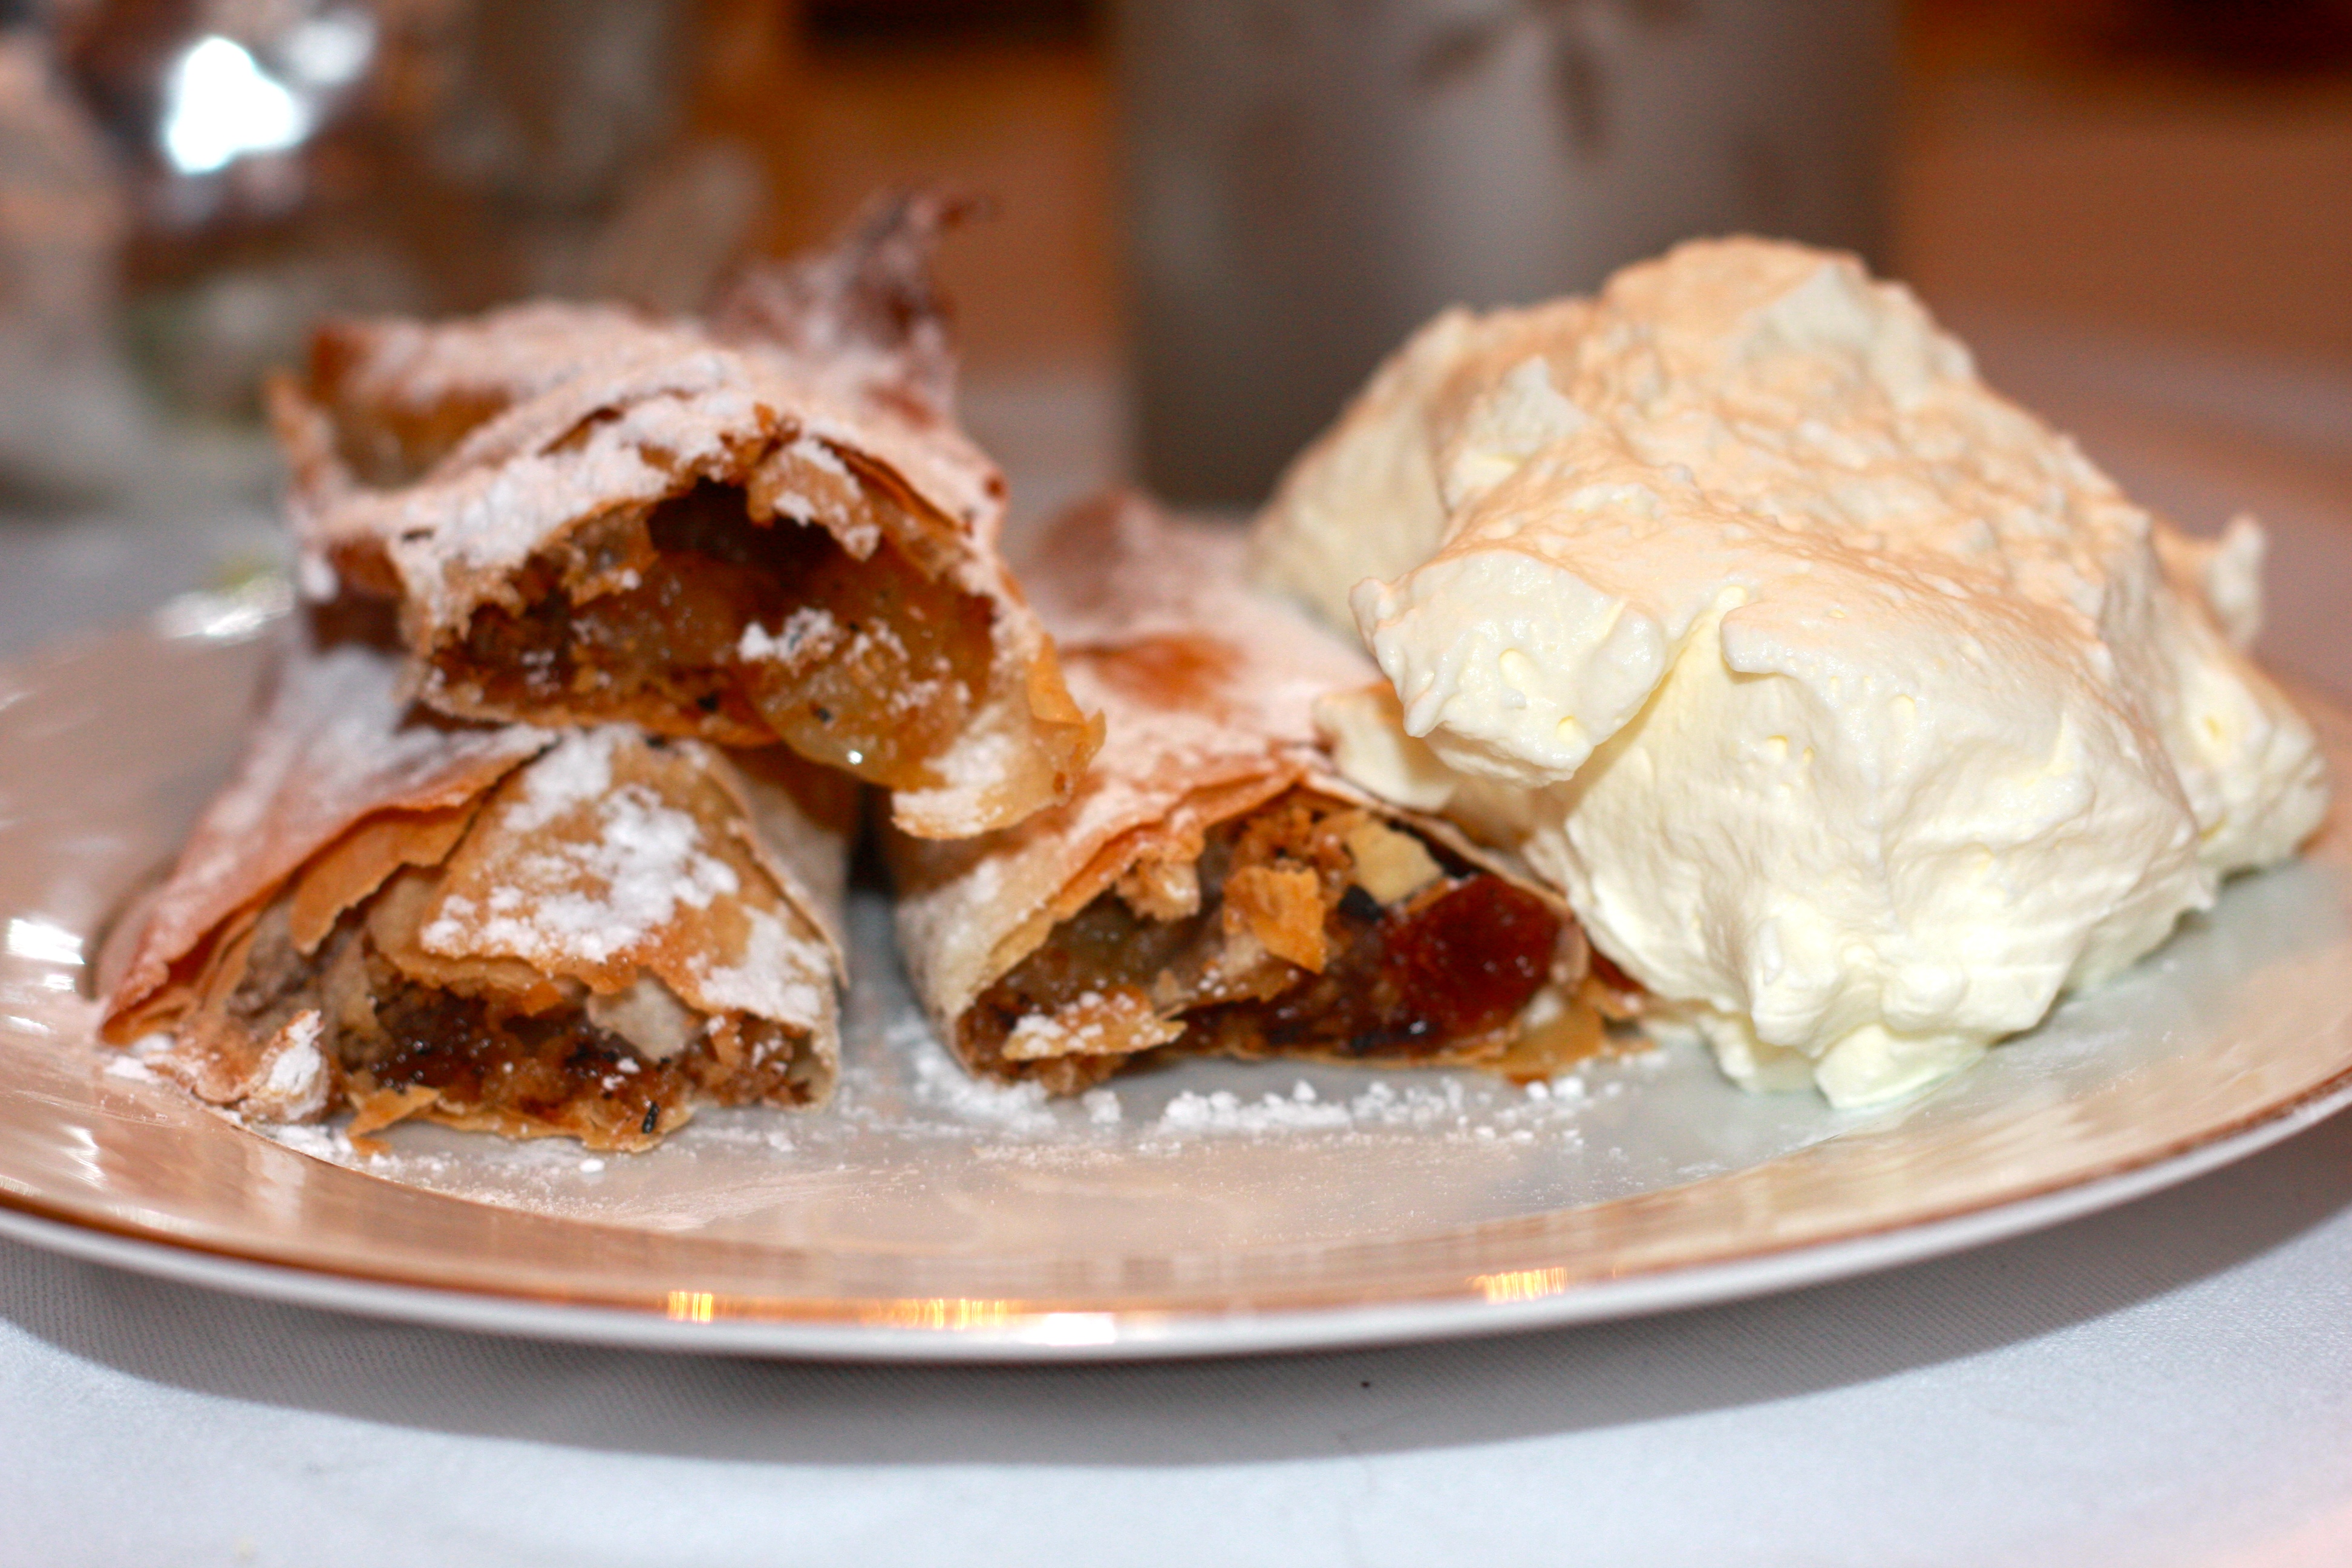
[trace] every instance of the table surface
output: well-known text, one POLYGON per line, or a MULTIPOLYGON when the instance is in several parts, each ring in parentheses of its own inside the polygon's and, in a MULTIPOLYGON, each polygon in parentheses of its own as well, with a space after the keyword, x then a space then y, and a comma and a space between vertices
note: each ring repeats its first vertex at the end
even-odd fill
MULTIPOLYGON (((1129 1368, 947 1370, 798 1365, 618 1352, 415 1329, 218 1296, 0 1244, 0 1564, 567 1564, 833 1563, 1409 1563, 2336 1564, 2352 1560, 2352 1117, 2339 1117, 2242 1163, 2117 1211, 1956 1258, 1748 1303, 1599 1327, 1387 1351, 1129 1368)), ((2249 509, 2272 527, 2272 661, 2340 693, 2352 690, 2352 380, 1998 322, 1966 322, 1991 377, 2074 431, 2137 494, 2201 529, 2249 509)), ((204 583, 271 548, 263 514, 228 502, 151 523, 108 517, 0 524, 0 656, 13 657, 204 583)), ((1102 388, 1069 379, 977 388, 971 417, 1033 500, 1063 498, 1114 468, 1102 388)))

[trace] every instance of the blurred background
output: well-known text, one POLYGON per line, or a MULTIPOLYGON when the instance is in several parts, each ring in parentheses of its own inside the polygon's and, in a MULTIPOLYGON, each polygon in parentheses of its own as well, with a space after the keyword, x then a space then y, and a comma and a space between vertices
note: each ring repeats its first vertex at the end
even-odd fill
MULTIPOLYGON (((1447 301, 1491 304, 1592 287, 1611 268, 1691 233, 1748 228, 1860 248, 1975 340, 1990 372, 2147 472, 2221 429, 2252 442, 2325 511, 2352 481, 2352 0, 0 0, 0 648, 27 647, 65 616, 142 607, 159 581, 268 553, 274 472, 255 418, 257 377, 299 355, 307 323, 331 310, 447 314, 533 294, 614 297, 685 310, 737 259, 821 240, 879 185, 923 182, 987 195, 994 215, 950 239, 943 268, 961 313, 970 420, 1013 474, 1017 509, 1031 515, 1104 479, 1131 475, 1185 502, 1244 506, 1402 332, 1447 301)), ((2221 504, 2174 476, 2193 524, 2221 504)))

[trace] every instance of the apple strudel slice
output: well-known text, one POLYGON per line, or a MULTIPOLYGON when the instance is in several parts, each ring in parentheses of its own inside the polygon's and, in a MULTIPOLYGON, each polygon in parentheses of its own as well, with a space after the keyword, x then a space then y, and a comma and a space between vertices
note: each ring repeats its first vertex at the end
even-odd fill
POLYGON ((518 1138, 565 1133, 599 1151, 648 1148, 688 1119, 697 1101, 815 1105, 829 1092, 837 1065, 838 905, 855 808, 852 785, 778 749, 730 758, 706 743, 611 725, 567 732, 449 723, 402 701, 394 656, 349 645, 296 652, 235 776, 204 816, 172 876, 130 912, 110 953, 104 1035, 120 1045, 167 1033, 145 1061, 202 1099, 263 1121, 317 1120, 349 1106, 356 1137, 411 1116, 518 1138))

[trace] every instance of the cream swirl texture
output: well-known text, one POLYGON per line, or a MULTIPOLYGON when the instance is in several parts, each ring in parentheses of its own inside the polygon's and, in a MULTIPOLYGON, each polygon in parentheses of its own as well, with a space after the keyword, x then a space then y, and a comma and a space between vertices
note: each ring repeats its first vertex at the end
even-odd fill
POLYGON ((1697 242, 1617 275, 1597 299, 1480 318, 1452 312, 1415 339, 1288 478, 1257 531, 1260 574, 1334 616, 1343 595, 1397 702, 1333 716, 1360 784, 1430 804, 1449 792, 1484 822, 1511 821, 1528 862, 1563 889, 1595 943, 1714 1045, 1727 1072, 1757 1087, 1814 1081, 1837 1104, 1868 1104, 1933 1081, 2161 942, 2184 911, 2210 906, 2222 876, 2286 857, 2320 822, 2327 787, 2311 730, 2242 651, 2259 619, 2260 532, 2242 521, 2213 546, 2186 538, 2131 501, 2068 440, 1982 385, 1966 352, 1899 286, 1871 280, 1852 258, 1759 240, 1697 242), (1376 721, 1402 730, 1391 744, 1367 739, 1376 721))

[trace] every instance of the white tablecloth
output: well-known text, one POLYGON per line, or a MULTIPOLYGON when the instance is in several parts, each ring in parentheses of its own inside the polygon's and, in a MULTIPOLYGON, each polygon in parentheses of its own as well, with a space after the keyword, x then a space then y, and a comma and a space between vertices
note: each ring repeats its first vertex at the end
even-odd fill
POLYGON ((217 1298, 0 1244, 0 1562, 30 1564, 724 1564, 889 1563, 1351 1564, 2213 1564, 2334 1567, 2352 1559, 2352 1118, 2338 1118, 2243 1164, 2114 1213, 1955 1258, 1752 1303, 1582 1330, 1383 1352, 1154 1367, 959 1371, 769 1364, 601 1351, 470 1337, 217 1298))
MULTIPOLYGON (((1751 1303, 1581 1330, 1371 1352, 1150 1367, 964 1371, 772 1364, 628 1353, 469 1337, 217 1297, 0 1243, 0 1564, 564 1564, 843 1563, 1236 1563, 2341 1564, 2352 1561, 2352 1118, 2338 1118, 2240 1165, 2116 1212, 1948 1260, 1751 1303)), ((2207 526, 2238 505, 2262 511, 2275 530, 2273 658, 2342 690, 2352 689, 2352 386, 1998 331, 1982 342, 1994 374, 2073 426, 2141 494, 2207 526)), ((125 552, 98 523, 0 533, 0 649, 59 630, 56 596, 76 561, 155 562, 133 584, 110 571, 110 608, 192 584, 201 552, 125 552)))

